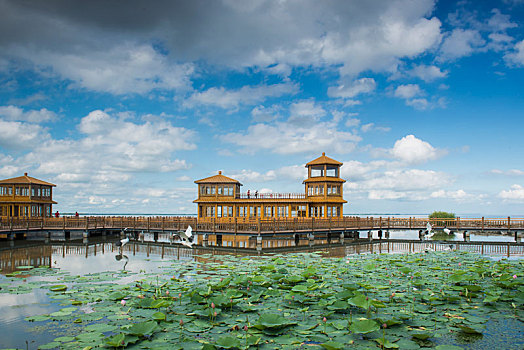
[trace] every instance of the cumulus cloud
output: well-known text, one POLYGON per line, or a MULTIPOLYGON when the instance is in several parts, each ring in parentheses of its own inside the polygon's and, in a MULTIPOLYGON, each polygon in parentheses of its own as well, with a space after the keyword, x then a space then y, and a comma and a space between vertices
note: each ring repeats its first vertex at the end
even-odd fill
POLYGON ((498 195, 498 197, 507 200, 523 201, 524 199, 524 189, 521 185, 515 184, 514 183, 509 190, 502 190, 498 195))
POLYGON ((18 121, 34 123, 40 123, 52 120, 57 118, 57 116, 54 112, 50 111, 45 108, 38 110, 33 110, 25 111, 18 107, 11 105, 7 106, 0 106, 0 118, 11 121, 18 121))
POLYGON ((437 158, 444 154, 444 152, 435 148, 427 142, 419 139, 412 135, 408 135, 396 141, 393 148, 389 152, 392 157, 406 163, 410 164, 423 163, 437 158))
POLYGON ((444 40, 440 49, 440 60, 452 60, 471 55, 471 54, 485 45, 485 41, 478 30, 469 29, 455 28, 444 40))
POLYGON ((14 121, 8 121, 0 119, 0 143, 0 147, 15 151, 19 151, 31 149, 49 139, 49 134, 46 129, 39 125, 30 123, 14 121))
POLYGON ((236 132, 227 134, 221 137, 222 141, 235 144, 243 148, 243 152, 252 153, 258 151, 264 150, 280 154, 284 154, 307 153, 316 152, 321 149, 327 152, 342 153, 348 153, 355 149, 356 145, 362 138, 350 132, 340 131, 335 128, 331 123, 321 122, 311 128, 307 127, 300 127, 283 122, 273 125, 260 123, 249 126, 245 132, 236 132))
POLYGON ((124 11, 119 3, 105 4, 102 11, 88 3, 66 6, 59 2, 44 5, 14 1, 2 1, 0 12, 4 14, 0 39, 0 61, 22 59, 33 64, 38 70, 50 68, 52 72, 85 88, 117 94, 130 93, 144 93, 153 89, 188 87, 188 78, 194 74, 194 66, 183 62, 201 62, 235 68, 256 67, 288 76, 293 66, 339 66, 341 74, 353 77, 366 70, 391 72, 395 70, 399 60, 418 56, 441 42, 440 21, 435 17, 429 18, 434 6, 433 0, 425 0, 414 3, 408 0, 382 1, 371 7, 364 0, 321 3, 311 0, 303 2, 258 1, 245 6, 238 2, 222 1, 209 2, 196 0, 188 2, 163 1, 148 3, 128 1, 124 11))
POLYGON ((510 176, 520 176, 524 175, 524 171, 517 169, 511 169, 506 171, 498 169, 492 169, 491 172, 492 174, 510 176))
POLYGON ((112 115, 107 112, 97 110, 90 113, 81 120, 78 126, 79 131, 85 136, 77 140, 67 140, 49 139, 22 158, 26 162, 37 165, 37 173, 53 175, 63 183, 67 183, 71 186, 88 182, 98 184, 104 188, 111 184, 122 184, 129 180, 134 172, 166 172, 189 168, 189 164, 184 160, 173 158, 175 151, 196 149, 196 145, 192 141, 195 136, 194 132, 184 128, 176 127, 165 121, 137 123, 129 120, 127 114, 112 115))
POLYGON ((189 107, 197 107, 202 105, 219 107, 225 109, 236 109, 241 105, 253 105, 262 102, 268 98, 273 97, 279 97, 284 95, 295 94, 299 90, 298 85, 289 83, 282 83, 282 84, 251 86, 245 86, 236 90, 228 90, 223 87, 218 88, 213 87, 201 92, 195 92, 184 102, 184 106, 189 107))
POLYGON ((266 107, 262 105, 256 107, 251 111, 251 115, 253 119, 253 121, 258 122, 269 122, 274 120, 278 118, 279 114, 278 107, 274 106, 270 107, 266 107))
POLYGON ((394 96, 397 97, 405 99, 410 99, 416 96, 423 94, 422 90, 420 89, 419 85, 415 84, 408 84, 404 85, 401 85, 396 88, 394 92, 394 96))
POLYGON ((447 77, 448 71, 442 71, 439 67, 432 65, 426 65, 422 64, 414 67, 408 72, 408 76, 416 77, 426 82, 430 82, 439 79, 447 77))
POLYGON ((361 78, 346 84, 341 84, 337 86, 333 86, 328 88, 328 96, 336 98, 351 98, 355 97, 360 94, 367 93, 374 91, 376 87, 376 81, 372 78, 361 78))
POLYGON ((448 191, 444 190, 440 189, 442 190, 435 191, 431 193, 430 197, 433 198, 439 198, 450 199, 458 201, 479 200, 485 197, 485 195, 476 195, 469 193, 468 193, 462 189, 457 190, 453 191, 448 191))
POLYGON ((516 43, 514 49, 506 54, 504 58, 509 65, 522 66, 524 66, 524 40, 520 41, 520 42, 516 43))

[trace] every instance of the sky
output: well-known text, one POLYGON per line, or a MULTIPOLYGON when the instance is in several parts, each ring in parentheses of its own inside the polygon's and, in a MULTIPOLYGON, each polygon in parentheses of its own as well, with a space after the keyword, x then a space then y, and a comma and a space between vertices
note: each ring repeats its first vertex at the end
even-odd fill
POLYGON ((443 209, 461 216, 524 216, 524 1, 336 0, 96 1, 47 1, 0 0, 0 179, 24 174, 56 184, 54 209, 62 212, 152 214, 195 214, 196 181, 219 172, 241 181, 243 192, 304 193, 305 163, 323 154, 344 163, 340 174, 344 179, 345 214, 424 214, 443 209))

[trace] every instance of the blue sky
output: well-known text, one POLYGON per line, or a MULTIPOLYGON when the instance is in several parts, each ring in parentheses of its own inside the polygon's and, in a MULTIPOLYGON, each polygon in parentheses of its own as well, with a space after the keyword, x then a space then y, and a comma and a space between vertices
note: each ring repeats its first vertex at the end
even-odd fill
POLYGON ((14 177, 25 173, 55 183, 56 209, 63 212, 106 213, 195 213, 196 181, 219 171, 244 183, 243 191, 303 192, 304 164, 324 153, 343 163, 345 213, 427 213, 440 209, 462 215, 524 216, 524 29, 524 1, 488 1, 261 1, 88 1, 0 1, 0 178, 14 177))

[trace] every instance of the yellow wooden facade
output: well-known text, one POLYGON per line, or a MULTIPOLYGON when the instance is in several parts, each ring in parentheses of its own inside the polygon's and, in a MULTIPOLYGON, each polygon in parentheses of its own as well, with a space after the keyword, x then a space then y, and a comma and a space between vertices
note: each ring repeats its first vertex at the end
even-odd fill
POLYGON ((282 219, 300 217, 312 217, 319 218, 342 217, 343 213, 343 204, 348 202, 343 199, 343 184, 345 180, 340 177, 340 171, 341 163, 328 157, 323 152, 322 156, 306 164, 308 177, 303 182, 305 191, 301 193, 259 193, 255 191, 240 192, 242 184, 238 181, 223 175, 220 170, 217 175, 195 181, 198 186, 198 198, 192 202, 198 205, 198 217, 203 220, 207 219, 224 220, 229 219, 246 220, 275 218, 282 219))
POLYGON ((52 205, 57 203, 52 200, 54 184, 28 176, 26 172, 23 176, 2 180, 0 180, 0 216, 3 218, 20 218, 43 217, 48 217, 52 215, 52 205))

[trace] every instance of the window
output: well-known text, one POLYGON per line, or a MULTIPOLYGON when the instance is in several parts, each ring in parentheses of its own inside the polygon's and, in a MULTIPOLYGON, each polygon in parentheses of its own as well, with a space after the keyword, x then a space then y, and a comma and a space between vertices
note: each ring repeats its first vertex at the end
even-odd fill
POLYGON ((229 196, 233 196, 233 187, 231 186, 225 186, 224 189, 224 195, 229 196))
POLYGON ((222 217, 222 206, 217 206, 217 217, 222 217))
POLYGON ((273 215, 273 207, 271 206, 265 206, 264 209, 264 216, 267 217, 272 217, 273 215))
POLYGON ((326 176, 331 177, 338 177, 338 167, 331 166, 327 166, 326 171, 326 176))
POLYGON ((51 206, 47 206, 46 209, 46 215, 49 216, 51 215, 51 206))
POLYGON ((13 193, 13 191, 12 187, 8 187, 7 190, 8 188, 8 195, 10 195, 10 197, 13 193))
POLYGON ((233 216, 233 206, 229 206, 228 209, 228 216, 231 217, 233 216))
POLYGON ((218 195, 222 195, 223 189, 223 187, 222 186, 218 186, 218 195))
POLYGON ((281 217, 287 217, 288 215, 288 207, 286 206, 278 206, 277 211, 278 216, 281 217))
POLYGON ((37 195, 40 197, 41 195, 41 189, 39 188, 37 189, 38 193, 37 195))
POLYGON ((312 166, 311 169, 311 177, 320 177, 324 176, 323 171, 324 173, 324 166, 312 166))
POLYGON ((19 196, 20 194, 20 187, 16 186, 18 187, 15 187, 15 196, 19 196))

